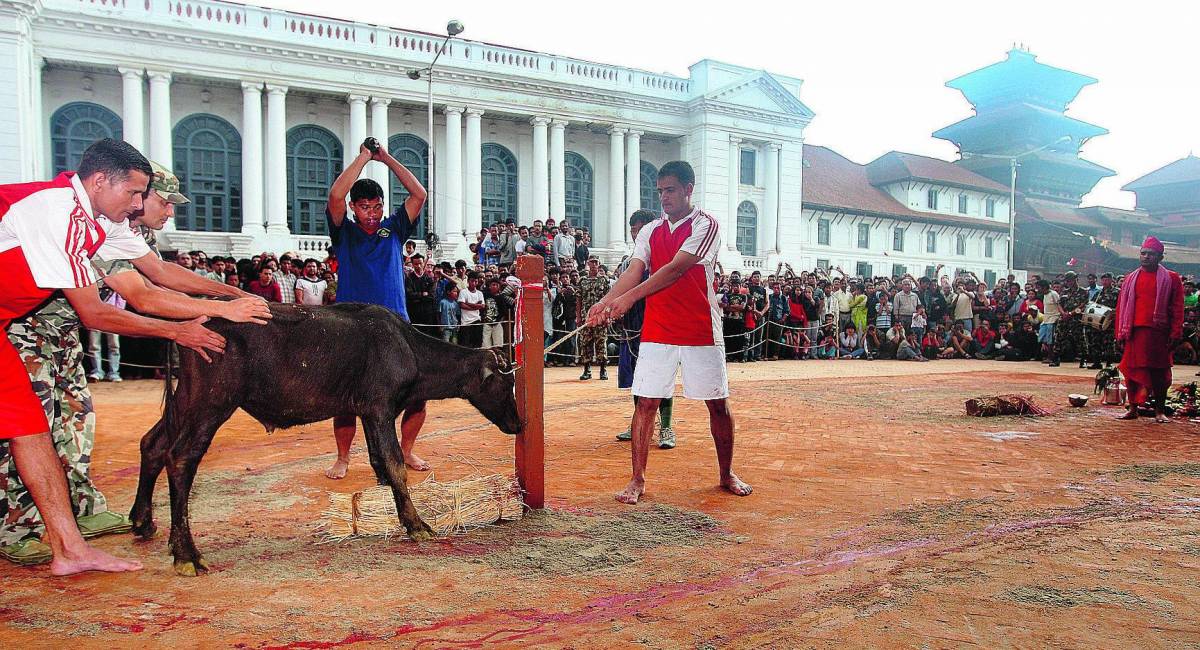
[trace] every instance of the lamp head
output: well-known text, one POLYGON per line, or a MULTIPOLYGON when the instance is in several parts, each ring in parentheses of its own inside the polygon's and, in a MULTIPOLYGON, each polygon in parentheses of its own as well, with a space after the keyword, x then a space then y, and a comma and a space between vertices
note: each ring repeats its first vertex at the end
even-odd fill
POLYGON ((421 77, 421 70, 414 69, 410 70, 406 73, 408 78, 412 80, 419 80, 421 77))
POLYGON ((456 36, 464 31, 465 27, 461 21, 457 20, 451 20, 447 23, 446 30, 449 36, 456 36))

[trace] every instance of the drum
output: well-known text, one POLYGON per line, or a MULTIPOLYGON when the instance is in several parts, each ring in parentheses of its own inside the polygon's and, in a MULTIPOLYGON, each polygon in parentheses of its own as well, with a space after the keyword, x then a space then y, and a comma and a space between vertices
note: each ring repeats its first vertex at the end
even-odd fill
POLYGON ((1114 310, 1108 307, 1095 302, 1089 302, 1084 306, 1081 318, 1084 324, 1097 330, 1104 331, 1112 328, 1114 324, 1114 310))

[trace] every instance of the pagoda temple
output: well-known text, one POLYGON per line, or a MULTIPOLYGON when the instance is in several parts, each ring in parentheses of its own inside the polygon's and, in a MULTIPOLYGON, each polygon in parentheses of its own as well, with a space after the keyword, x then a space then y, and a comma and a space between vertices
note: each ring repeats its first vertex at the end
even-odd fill
POLYGON ((1017 189, 1024 197, 1077 205, 1102 177, 1114 175, 1114 171, 1081 158, 1078 151, 1090 138, 1108 133, 1104 128, 1067 116, 1066 109, 1084 87, 1097 82, 1095 78, 1040 63, 1031 52, 1013 48, 1004 60, 948 81, 947 86, 960 91, 975 109, 975 115, 934 132, 933 137, 953 142, 959 148, 961 159, 958 164, 1005 185, 1010 184, 1010 160, 1015 156, 1019 162, 1017 189))

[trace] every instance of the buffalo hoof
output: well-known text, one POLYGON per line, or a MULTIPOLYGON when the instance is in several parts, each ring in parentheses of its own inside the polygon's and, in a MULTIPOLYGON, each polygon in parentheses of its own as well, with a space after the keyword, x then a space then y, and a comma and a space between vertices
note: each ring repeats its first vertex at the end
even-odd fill
POLYGON ((413 527, 408 530, 408 536, 413 540, 417 542, 422 542, 430 540, 436 537, 435 533, 428 525, 423 522, 421 522, 419 526, 413 527))
POLYGON ((157 531, 157 526, 153 520, 154 519, 149 519, 141 523, 135 519, 131 530, 135 536, 144 539, 148 539, 155 535, 157 531))
POLYGON ((181 560, 174 561, 174 569, 177 574, 184 577, 196 577, 209 571, 209 567, 205 561, 201 558, 197 558, 191 561, 181 560))

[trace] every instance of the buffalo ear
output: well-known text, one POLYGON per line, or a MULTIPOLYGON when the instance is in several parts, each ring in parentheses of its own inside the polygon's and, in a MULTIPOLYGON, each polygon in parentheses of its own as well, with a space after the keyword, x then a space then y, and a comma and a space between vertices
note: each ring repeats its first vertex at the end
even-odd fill
POLYGON ((485 381, 490 378, 493 374, 493 370, 490 364, 485 363, 483 367, 483 380, 485 381))

